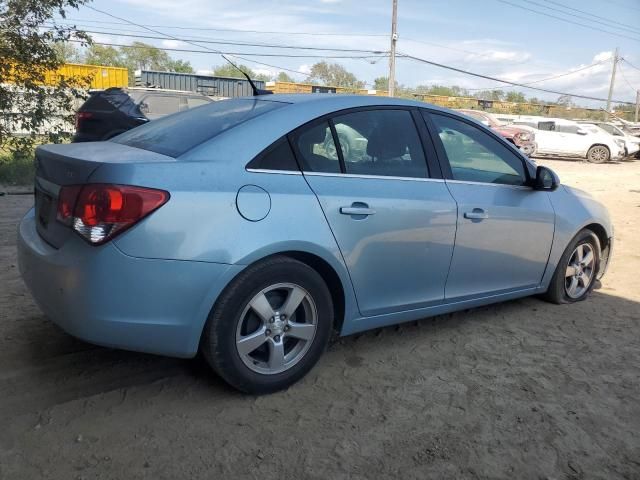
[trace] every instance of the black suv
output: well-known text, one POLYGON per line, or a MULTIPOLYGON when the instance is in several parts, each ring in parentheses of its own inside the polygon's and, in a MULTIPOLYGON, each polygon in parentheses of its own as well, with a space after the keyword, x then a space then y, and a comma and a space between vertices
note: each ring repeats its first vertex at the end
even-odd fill
POLYGON ((152 120, 177 112, 203 105, 215 101, 200 93, 152 88, 109 88, 109 89, 91 92, 89 97, 76 113, 76 131, 72 142, 99 141, 106 140, 125 131, 152 120))

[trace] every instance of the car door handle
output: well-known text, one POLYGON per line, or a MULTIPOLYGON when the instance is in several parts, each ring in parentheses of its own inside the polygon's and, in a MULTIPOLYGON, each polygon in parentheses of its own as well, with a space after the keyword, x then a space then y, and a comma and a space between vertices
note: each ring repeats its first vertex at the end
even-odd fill
POLYGON ((470 219, 473 220, 479 220, 486 219, 488 218, 488 214, 485 210, 478 208, 474 208, 473 211, 464 213, 464 218, 470 219))
POLYGON ((349 207, 340 207, 340 213, 344 215, 361 215, 366 216, 373 215, 377 212, 375 210, 366 206, 355 206, 353 205, 349 207))

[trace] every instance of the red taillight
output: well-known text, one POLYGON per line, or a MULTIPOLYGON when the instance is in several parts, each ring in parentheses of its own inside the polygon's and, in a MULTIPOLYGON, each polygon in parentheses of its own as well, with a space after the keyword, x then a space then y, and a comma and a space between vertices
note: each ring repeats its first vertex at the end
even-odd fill
POLYGON ((102 244, 133 225, 165 203, 169 198, 169 193, 162 190, 133 186, 105 184, 88 184, 81 186, 65 186, 60 189, 58 204, 58 220, 65 224, 70 226, 84 238, 93 244, 102 244))
POLYGON ((89 119, 93 117, 93 113, 87 112, 77 112, 76 115, 75 120, 75 124, 76 130, 78 130, 83 120, 89 119))

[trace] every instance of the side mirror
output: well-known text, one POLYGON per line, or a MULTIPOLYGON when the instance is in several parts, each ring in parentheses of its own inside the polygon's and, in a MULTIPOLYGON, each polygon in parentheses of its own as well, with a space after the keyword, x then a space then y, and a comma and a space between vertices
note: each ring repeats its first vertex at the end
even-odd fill
POLYGON ((139 106, 139 110, 144 114, 150 113, 149 112, 149 107, 147 103, 142 102, 139 106))
POLYGON ((560 184, 560 180, 556 173, 548 167, 542 166, 538 166, 536 170, 536 176, 534 185, 534 189, 537 190, 553 191, 557 189, 560 184))
POLYGON ((587 135, 588 133, 588 132, 582 129, 579 129, 575 132, 579 135, 587 135))

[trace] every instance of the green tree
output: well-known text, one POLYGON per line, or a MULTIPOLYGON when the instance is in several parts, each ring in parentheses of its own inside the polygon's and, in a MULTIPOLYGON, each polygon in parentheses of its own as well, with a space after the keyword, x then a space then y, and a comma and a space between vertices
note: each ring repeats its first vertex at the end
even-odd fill
POLYGON ((82 63, 82 56, 79 51, 75 46, 75 45, 69 42, 53 42, 51 45, 53 49, 54 49, 59 60, 64 63, 82 63))
POLYGON ((57 25, 43 31, 42 25, 50 21, 57 15, 65 19, 68 9, 77 9, 86 0, 0 0, 0 87, 0 111, 3 117, 0 123, 0 146, 23 158, 29 155, 38 137, 45 136, 49 142, 58 142, 63 140, 72 127, 74 97, 81 96, 81 88, 88 86, 89 78, 59 76, 55 80, 55 85, 44 85, 48 72, 55 71, 64 63, 56 44, 75 39, 85 42, 89 41, 88 36, 69 27, 57 25), (27 135, 13 136, 14 131, 27 132, 27 135))
POLYGON ((527 101, 526 97, 523 93, 519 92, 511 91, 506 93, 505 97, 505 101, 512 102, 523 103, 527 101))
POLYGON ((172 60, 168 53, 154 46, 136 41, 129 46, 121 47, 120 51, 127 67, 133 70, 153 70, 166 71, 172 60))
POLYGON ((242 64, 236 64, 237 68, 230 64, 226 63, 213 68, 213 75, 216 76, 234 78, 245 78, 243 74, 238 70, 238 68, 246 73, 252 80, 256 76, 252 69, 242 64))
POLYGON ((287 82, 292 83, 296 81, 289 75, 285 72, 281 70, 276 77, 276 81, 281 82, 287 82))
POLYGON ((118 67, 127 67, 126 62, 120 50, 111 46, 106 46, 93 44, 85 51, 84 63, 92 65, 96 65, 118 67))
POLYGON ((358 80, 354 74, 348 71, 341 65, 337 63, 330 63, 323 61, 313 65, 307 78, 307 82, 320 84, 328 86, 334 86, 352 88, 364 88, 364 82, 358 80))
POLYGON ((195 73, 193 68, 189 61, 180 60, 176 60, 170 59, 166 66, 168 71, 180 73, 195 73))
POLYGON ((476 93, 474 96, 479 99, 487 100, 500 101, 505 98, 505 91, 498 89, 492 90, 484 90, 476 93))

